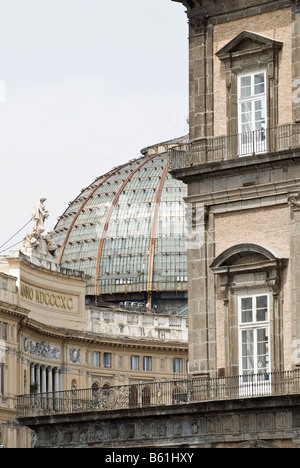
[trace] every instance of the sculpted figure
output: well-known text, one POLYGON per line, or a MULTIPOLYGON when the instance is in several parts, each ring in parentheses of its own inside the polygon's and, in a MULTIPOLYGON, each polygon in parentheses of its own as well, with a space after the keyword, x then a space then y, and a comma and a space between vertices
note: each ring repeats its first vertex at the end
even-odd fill
POLYGON ((44 203, 46 200, 46 198, 41 198, 39 202, 35 205, 32 215, 33 221, 34 221, 33 232, 38 234, 39 236, 45 230, 44 225, 45 219, 48 218, 49 214, 44 205, 44 203))
POLYGON ((23 242, 23 246, 22 250, 25 255, 29 255, 35 258, 39 259, 43 258, 44 260, 47 256, 47 261, 49 261, 49 254, 51 257, 50 262, 55 261, 56 257, 56 251, 58 247, 53 241, 54 231, 49 231, 46 235, 42 235, 45 230, 44 224, 45 220, 50 216, 44 205, 46 198, 41 198, 34 208, 32 213, 33 225, 32 232, 29 234, 27 234, 23 242))
POLYGON ((55 256, 55 253, 58 247, 53 241, 53 235, 55 234, 55 230, 54 232, 53 230, 48 233, 46 234, 48 235, 43 236, 43 239, 46 241, 47 245, 48 252, 53 256, 55 256))

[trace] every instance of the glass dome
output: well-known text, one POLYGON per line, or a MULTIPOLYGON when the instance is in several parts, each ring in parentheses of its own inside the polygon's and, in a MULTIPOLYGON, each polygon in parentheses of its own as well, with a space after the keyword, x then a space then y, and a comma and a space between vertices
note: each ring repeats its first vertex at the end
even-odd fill
POLYGON ((68 207, 56 224, 54 240, 59 247, 59 263, 62 267, 83 271, 91 277, 87 285, 87 301, 99 305, 108 302, 131 308, 142 309, 164 313, 178 313, 186 307, 187 295, 187 249, 184 198, 187 194, 186 184, 172 178, 168 172, 170 160, 167 150, 187 138, 182 138, 144 149, 142 156, 112 170, 108 173, 95 179, 68 207))

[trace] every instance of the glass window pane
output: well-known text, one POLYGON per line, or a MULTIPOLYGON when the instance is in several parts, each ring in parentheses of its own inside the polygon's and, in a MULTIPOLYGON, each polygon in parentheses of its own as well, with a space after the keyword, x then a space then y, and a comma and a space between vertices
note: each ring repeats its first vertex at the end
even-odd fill
POLYGON ((258 329, 257 332, 257 373, 264 373, 268 372, 269 366, 269 344, 268 329, 258 329))
POLYGON ((104 367, 106 368, 110 368, 111 366, 111 353, 104 353, 104 367))
POLYGON ((100 353, 98 352, 94 352, 93 355, 93 363, 94 367, 100 367, 100 353))
POLYGON ((131 370, 135 370, 135 371, 139 369, 139 357, 137 356, 131 356, 131 370))
POLYGON ((263 113, 260 109, 259 111, 256 111, 255 114, 255 120, 256 122, 260 121, 264 119, 263 113))
POLYGON ((256 74, 254 77, 254 91, 255 95, 264 93, 265 91, 265 77, 264 73, 259 73, 261 74, 256 74))
POLYGON ((255 111, 263 110, 264 108, 263 104, 263 100, 261 99, 257 100, 254 103, 255 111))
POLYGON ((242 323, 248 323, 253 321, 253 307, 252 298, 242 298, 241 303, 242 312, 241 316, 242 314, 241 320, 242 318, 242 323))
POLYGON ((241 96, 242 98, 246 98, 251 96, 251 87, 244 87, 246 88, 242 88, 241 91, 241 96))
POLYGON ((253 321, 252 316, 252 311, 243 311, 242 314, 242 323, 251 323, 253 321))
POLYGON ((146 371, 150 372, 152 370, 152 366, 151 357, 147 356, 146 356, 144 357, 143 358, 143 370, 146 371))
POLYGON ((252 121, 252 114, 250 113, 242 113, 242 123, 247 123, 252 121))
POLYGON ((258 356, 262 356, 267 354, 267 343, 258 343, 257 348, 258 356))
POLYGON ((253 330, 245 330, 243 331, 242 332, 242 342, 245 344, 249 343, 253 343, 253 330))
POLYGON ((241 87, 246 87, 251 86, 251 77, 250 75, 248 76, 241 77, 241 87))
POLYGON ((248 297, 250 298, 242 298, 242 309, 244 310, 248 309, 252 309, 252 297, 248 297))
POLYGON ((173 362, 173 369, 174 373, 182 373, 183 369, 183 364, 182 366, 183 362, 182 359, 178 358, 175 358, 173 362))
POLYGON ((246 98, 251 96, 251 76, 246 76, 241 78, 241 96, 242 98, 246 98))
POLYGON ((249 102, 245 102, 241 103, 241 109, 242 113, 247 113, 252 111, 252 103, 251 101, 249 102))
POLYGON ((267 308, 265 309, 261 309, 257 310, 257 321, 260 322, 266 321, 268 316, 268 312, 267 308))
MULTIPOLYGON (((242 134, 247 134, 252 133, 252 124, 250 123, 246 123, 248 124, 242 124, 242 134)), ((252 138, 252 135, 248 136, 247 135, 242 135, 243 143, 244 144, 248 144, 251 138, 252 138)))
POLYGON ((268 320, 268 300, 267 296, 261 296, 256 298, 256 320, 259 322, 268 320))
POLYGON ((254 361, 253 357, 248 357, 250 358, 243 358, 243 372, 248 371, 247 373, 249 373, 253 372, 254 368, 254 361))
POLYGON ((266 328, 262 329, 258 329, 257 332, 257 341, 260 342, 267 342, 268 340, 268 329, 264 329, 266 328))
POLYGON ((254 353, 254 349, 253 344, 243 344, 242 346, 242 350, 243 356, 252 356, 254 353))
POLYGON ((264 295, 266 296, 261 296, 257 297, 257 308, 266 308, 268 304, 268 296, 264 295))

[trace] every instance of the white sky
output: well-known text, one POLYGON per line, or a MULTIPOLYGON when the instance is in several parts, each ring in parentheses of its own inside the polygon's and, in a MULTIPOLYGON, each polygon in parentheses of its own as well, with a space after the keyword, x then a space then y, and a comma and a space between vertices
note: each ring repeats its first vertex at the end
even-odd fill
POLYGON ((54 228, 57 219, 65 210, 68 203, 96 178, 118 165, 140 156, 140 150, 149 145, 188 134, 188 30, 185 9, 181 4, 166 0, 0 0, 0 201, 0 252, 21 240, 31 229, 31 224, 3 247, 1 246, 30 219, 33 207, 40 197, 47 197, 46 207, 51 214, 45 226, 48 231, 54 228))

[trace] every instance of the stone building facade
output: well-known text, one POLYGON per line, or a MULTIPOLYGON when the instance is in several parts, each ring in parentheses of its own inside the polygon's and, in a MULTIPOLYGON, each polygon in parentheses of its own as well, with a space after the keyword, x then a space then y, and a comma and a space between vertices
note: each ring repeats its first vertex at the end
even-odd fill
POLYGON ((38 399, 41 395, 86 388, 95 390, 114 386, 178 378, 186 375, 187 363, 187 340, 188 326, 186 317, 152 315, 116 308, 115 309, 85 306, 86 282, 88 277, 77 272, 49 269, 31 263, 19 252, 17 256, 2 258, 0 262, 0 445, 7 448, 27 448, 32 446, 31 433, 28 427, 20 426, 16 418, 16 396, 22 394, 34 395, 38 399))
POLYGON ((288 371, 299 366, 299 307, 298 292, 300 167, 299 108, 300 4, 296 1, 275 1, 216 2, 187 0, 181 2, 186 6, 190 25, 190 144, 173 152, 172 175, 188 183, 188 196, 186 200, 192 212, 188 253, 189 263, 189 297, 190 333, 189 338, 190 370, 194 375, 227 376, 246 375, 288 371))
MULTIPOLYGON (((124 449, 143 448, 150 451, 168 448, 170 452, 195 453, 192 449, 223 448, 299 448, 300 443, 299 418, 299 397, 282 396, 282 397, 257 398, 244 400, 216 401, 194 404, 182 404, 152 408, 135 408, 128 410, 102 412, 98 411, 60 416, 51 415, 51 425, 48 417, 22 418, 23 423, 29 425, 36 431, 37 437, 36 443, 37 448, 91 448, 114 449, 117 454, 124 453, 124 449)), ((143 457, 148 453, 144 450, 143 457)))
MULTIPOLYGON (((37 413, 30 405, 30 400, 20 405, 19 420, 36 430, 38 446, 76 446, 129 447, 270 448, 299 448, 300 421, 299 417, 300 367, 300 246, 300 4, 299 0, 225 0, 221 2, 206 0, 173 0, 185 5, 189 23, 190 73, 190 141, 170 150, 172 176, 187 183, 188 254, 189 342, 190 378, 162 391, 162 385, 153 387, 147 408, 135 404, 133 409, 128 389, 118 390, 126 397, 124 406, 109 410, 107 397, 94 400, 93 408, 51 414, 40 405, 37 413), (169 397, 162 403, 164 393, 169 397)), ((117 400, 114 389, 110 395, 113 402, 117 400)))

